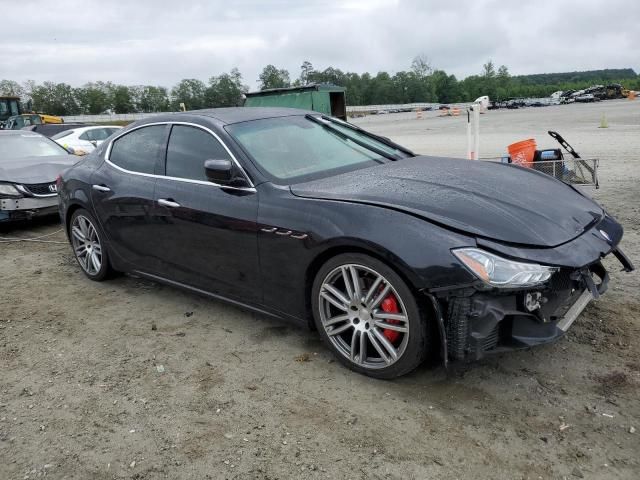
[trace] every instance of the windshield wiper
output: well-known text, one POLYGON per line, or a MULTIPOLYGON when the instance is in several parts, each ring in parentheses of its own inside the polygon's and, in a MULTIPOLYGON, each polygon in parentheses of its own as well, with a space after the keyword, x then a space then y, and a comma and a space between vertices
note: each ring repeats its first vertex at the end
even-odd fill
POLYGON ((311 114, 308 114, 304 116, 309 120, 320 125, 343 140, 349 140, 364 148, 373 152, 380 156, 392 161, 396 161, 402 158, 397 155, 388 153, 381 149, 369 144, 368 143, 348 135, 332 126, 330 122, 324 119, 311 114))
POLYGON ((329 117, 323 116, 322 115, 322 119, 350 129, 358 132, 362 134, 380 142, 390 147, 403 152, 411 156, 416 156, 416 154, 410 150, 396 143, 385 137, 372 133, 357 126, 348 122, 329 117))

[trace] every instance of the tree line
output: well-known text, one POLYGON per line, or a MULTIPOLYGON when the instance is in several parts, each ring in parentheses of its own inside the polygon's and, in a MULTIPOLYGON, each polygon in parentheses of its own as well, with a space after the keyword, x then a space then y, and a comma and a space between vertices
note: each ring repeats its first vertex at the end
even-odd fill
MULTIPOLYGON (((511 76, 506 65, 497 66, 490 60, 484 64, 481 72, 461 80, 443 70, 433 68, 426 56, 417 56, 407 70, 394 73, 380 72, 376 74, 347 72, 330 66, 319 71, 308 61, 304 61, 294 79, 288 70, 271 65, 265 66, 258 78, 259 89, 302 86, 315 83, 331 83, 346 88, 348 105, 372 105, 426 102, 431 103, 451 103, 472 101, 483 94, 497 100, 518 97, 545 97, 558 90, 576 90, 596 84, 621 83, 627 88, 640 90, 640 77, 631 69, 617 69, 519 76, 511 76)), ((91 82, 77 88, 65 83, 27 81, 23 84, 10 80, 0 80, 0 95, 13 95, 21 97, 25 109, 58 115, 179 111, 183 103, 188 110, 242 105, 244 95, 249 89, 238 69, 234 68, 230 72, 210 77, 206 82, 199 79, 183 79, 170 89, 157 85, 142 85, 130 86, 101 81, 91 82)))

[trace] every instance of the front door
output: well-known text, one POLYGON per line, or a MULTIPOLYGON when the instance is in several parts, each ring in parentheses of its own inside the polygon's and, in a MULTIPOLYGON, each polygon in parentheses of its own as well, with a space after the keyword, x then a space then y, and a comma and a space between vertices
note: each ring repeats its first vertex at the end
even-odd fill
POLYGON ((217 138, 208 131, 194 126, 177 124, 172 127, 166 153, 166 169, 164 178, 158 178, 155 190, 155 223, 162 226, 162 239, 158 238, 158 246, 163 251, 157 255, 162 258, 163 268, 168 278, 221 296, 259 303, 263 300, 260 284, 257 241, 257 221, 258 199, 254 189, 238 189, 216 185, 207 180, 203 163, 209 159, 231 159, 230 155, 217 138))

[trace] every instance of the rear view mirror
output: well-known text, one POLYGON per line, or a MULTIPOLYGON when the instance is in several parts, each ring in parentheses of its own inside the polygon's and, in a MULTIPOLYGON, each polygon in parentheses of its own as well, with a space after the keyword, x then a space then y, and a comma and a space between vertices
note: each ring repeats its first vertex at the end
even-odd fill
POLYGON ((222 159, 218 160, 214 159, 209 159, 204 162, 204 167, 206 175, 209 181, 221 184, 229 184, 233 176, 233 166, 231 160, 222 159))

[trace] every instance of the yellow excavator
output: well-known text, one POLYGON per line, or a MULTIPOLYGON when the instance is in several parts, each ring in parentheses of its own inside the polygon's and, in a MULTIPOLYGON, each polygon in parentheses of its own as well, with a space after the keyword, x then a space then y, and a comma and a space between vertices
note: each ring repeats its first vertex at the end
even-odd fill
POLYGON ((38 113, 25 113, 13 116, 8 118, 4 125, 4 129, 9 129, 14 130, 33 125, 50 124, 59 124, 64 123, 64 119, 62 117, 38 113))
POLYGON ((52 123, 57 124, 64 123, 63 117, 34 112, 24 112, 21 107, 19 97, 11 96, 0 96, 0 128, 9 129, 20 129, 27 126, 52 123))

